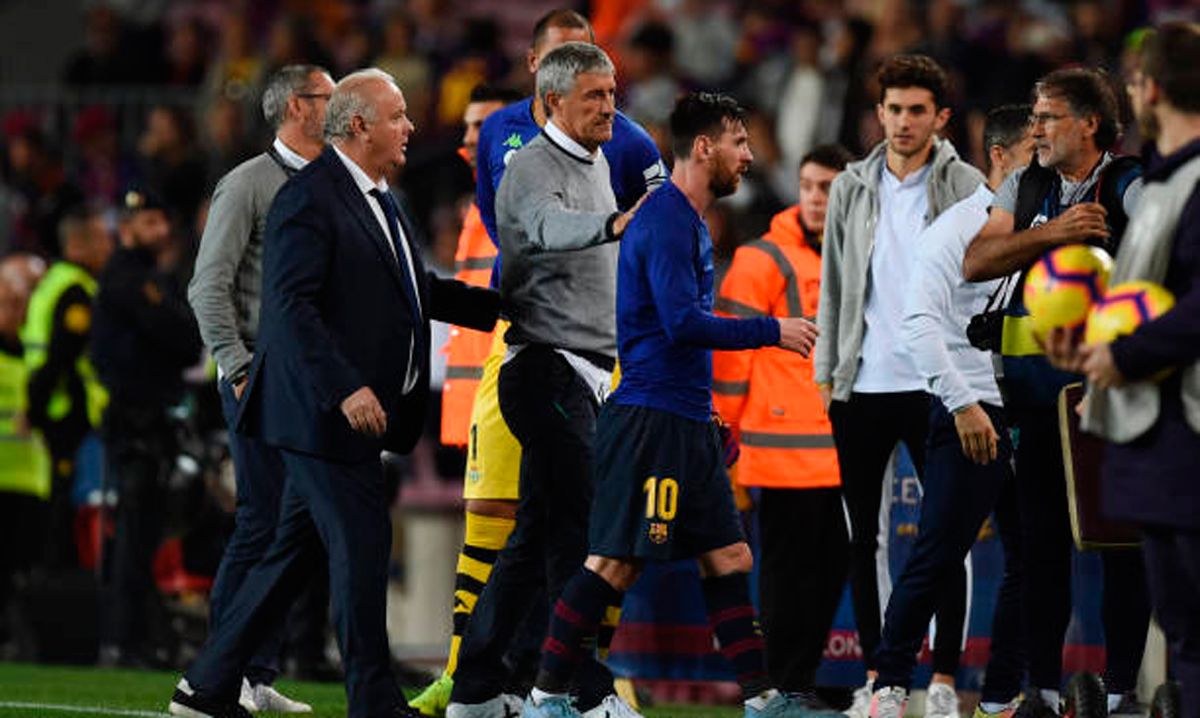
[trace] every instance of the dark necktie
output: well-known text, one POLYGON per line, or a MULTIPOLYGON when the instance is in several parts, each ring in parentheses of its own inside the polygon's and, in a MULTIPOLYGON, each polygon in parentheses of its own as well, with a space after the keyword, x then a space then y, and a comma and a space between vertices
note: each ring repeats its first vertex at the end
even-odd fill
POLYGON ((388 226, 393 247, 402 277, 404 289, 418 323, 421 321, 421 307, 416 294, 415 278, 411 276, 409 266, 404 248, 399 219, 399 208, 391 194, 377 189, 371 189, 370 193, 382 207, 388 226))

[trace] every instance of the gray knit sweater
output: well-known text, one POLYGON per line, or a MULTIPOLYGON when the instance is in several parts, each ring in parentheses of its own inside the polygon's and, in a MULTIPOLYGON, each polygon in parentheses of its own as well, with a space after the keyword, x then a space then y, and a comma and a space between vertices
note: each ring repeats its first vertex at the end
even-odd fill
POLYGON ((499 187, 495 205, 502 260, 500 292, 512 326, 506 337, 509 344, 539 343, 563 349, 597 353, 616 358, 615 294, 619 245, 612 241, 611 224, 618 213, 610 182, 608 163, 600 152, 594 161, 585 160, 556 145, 543 133, 513 155, 499 187))
POLYGON ((263 153, 239 165, 223 177, 215 188, 188 292, 188 298, 197 319, 202 339, 214 357, 224 376, 235 379, 248 372, 258 327, 261 298, 262 243, 267 212, 275 195, 287 178, 285 171, 268 153, 263 153))

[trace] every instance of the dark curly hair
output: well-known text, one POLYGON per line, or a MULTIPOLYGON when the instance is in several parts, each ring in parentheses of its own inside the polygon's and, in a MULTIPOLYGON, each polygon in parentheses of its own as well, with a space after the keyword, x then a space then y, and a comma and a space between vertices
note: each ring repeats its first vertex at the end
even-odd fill
POLYGON ((950 91, 950 81, 942 67, 930 57, 917 54, 900 54, 892 57, 882 64, 877 73, 881 104, 888 88, 921 88, 929 90, 933 95, 935 107, 939 109, 948 106, 950 91))
POLYGON ((679 98, 670 116, 669 122, 672 136, 673 154, 680 159, 690 157, 694 140, 701 135, 712 137, 719 136, 724 129, 727 122, 735 124, 746 122, 746 112, 732 97, 718 93, 694 92, 679 98))

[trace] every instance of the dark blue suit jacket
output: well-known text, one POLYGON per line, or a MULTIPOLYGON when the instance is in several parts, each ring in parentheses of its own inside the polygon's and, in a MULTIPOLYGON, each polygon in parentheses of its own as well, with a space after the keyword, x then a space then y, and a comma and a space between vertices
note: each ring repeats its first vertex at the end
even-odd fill
MULTIPOLYGON (((363 461, 377 456, 382 449, 405 453, 413 447, 423 428, 428 400, 429 317, 486 331, 493 327, 501 305, 497 293, 434 277, 423 269, 418 247, 411 246, 424 314, 422 321, 408 301, 402 273, 369 204, 334 151, 330 147, 282 186, 269 211, 264 239, 262 306, 256 354, 238 416, 238 430, 280 447, 336 461, 363 461), (353 430, 339 408, 342 401, 363 385, 372 388, 388 416, 388 432, 379 440, 353 430), (412 358, 419 363, 420 379, 408 395, 402 394, 413 332, 423 337, 412 358)), ((407 218, 401 217, 408 238, 416 237, 407 218)))

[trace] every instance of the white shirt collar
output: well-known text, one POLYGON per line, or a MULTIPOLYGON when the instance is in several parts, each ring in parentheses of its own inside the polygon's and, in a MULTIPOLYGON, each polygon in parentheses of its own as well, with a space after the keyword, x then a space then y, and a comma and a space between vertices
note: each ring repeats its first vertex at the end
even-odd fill
POLYGON ((302 169, 309 161, 289 147, 276 135, 273 143, 273 147, 285 164, 294 169, 302 169))
POLYGON ((895 175, 887 166, 887 162, 884 162, 881 169, 883 181, 889 186, 900 189, 909 189, 924 183, 932 167, 932 162, 928 162, 918 170, 910 173, 902 180, 895 175))
POLYGON ((579 159, 591 162, 595 160, 599 152, 599 149, 593 152, 589 151, 569 136, 554 123, 553 119, 548 119, 543 129, 551 140, 557 145, 572 155, 579 159))
POLYGON ((338 157, 346 167, 350 173, 355 183, 363 194, 368 194, 373 190, 377 189, 383 192, 389 191, 386 179, 382 179, 377 183, 373 182, 364 170, 360 167, 348 156, 344 153, 335 145, 331 145, 338 157))

